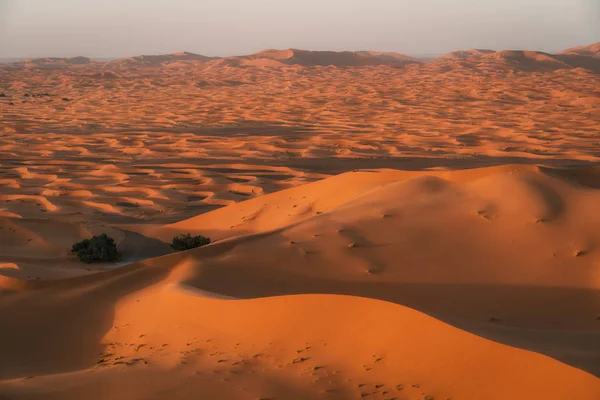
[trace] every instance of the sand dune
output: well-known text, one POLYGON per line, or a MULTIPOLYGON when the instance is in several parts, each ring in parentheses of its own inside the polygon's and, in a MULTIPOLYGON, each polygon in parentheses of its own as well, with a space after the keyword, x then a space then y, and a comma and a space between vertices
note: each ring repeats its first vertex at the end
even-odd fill
POLYGON ((600 397, 600 229, 600 169, 597 44, 559 53, 473 50, 452 53, 426 64, 397 53, 269 50, 248 56, 215 59, 190 53, 135 57, 103 63, 83 58, 26 60, 0 67, 0 399, 186 399, 200 396, 213 399, 490 399, 596 399, 600 397), (73 242, 104 232, 115 239, 123 256, 116 264, 81 264, 69 250, 73 242), (186 232, 211 236, 213 244, 177 254, 168 246, 173 235, 186 232))
MULTIPOLYGON (((112 69, 143 67, 159 68, 171 65, 182 66, 191 65, 197 68, 199 64, 209 63, 217 66, 221 65, 239 67, 257 66, 282 67, 289 65, 295 65, 305 67, 323 66, 350 67, 381 66, 394 66, 398 67, 424 63, 419 59, 395 52, 363 51, 319 51, 295 49, 269 49, 250 55, 227 57, 211 57, 188 52, 154 55, 144 55, 106 62, 98 62, 86 57, 58 58, 54 57, 22 60, 17 62, 1 64, 0 69, 6 70, 39 69, 64 69, 90 64, 95 68, 112 69)), ((583 68, 598 72, 598 59, 600 52, 600 43, 571 48, 556 54, 543 53, 538 51, 474 49, 449 52, 437 58, 438 62, 453 60, 473 60, 481 58, 498 62, 508 62, 507 66, 521 70, 542 72, 550 70, 574 68, 583 68)))
MULTIPOLYGON (((392 170, 365 172, 353 172, 242 202, 180 222, 164 226, 148 235, 166 241, 177 231, 206 232, 219 239, 250 233, 269 232, 256 243, 248 243, 248 247, 280 248, 287 256, 272 258, 273 262, 298 258, 299 265, 289 262, 286 268, 274 267, 280 271, 287 271, 310 276, 309 263, 321 265, 314 277, 338 279, 347 273, 361 281, 370 274, 374 280, 384 282, 486 284, 594 289, 600 289, 600 276, 596 267, 595 247, 600 238, 595 228, 600 221, 594 211, 600 192, 552 175, 551 170, 541 172, 537 167, 504 166, 488 169, 445 172, 404 172, 392 170), (564 270, 565 262, 577 263, 578 269, 564 270)), ((227 254, 233 265, 242 265, 234 260, 237 249, 227 254)), ((266 268, 268 260, 257 260, 256 264, 266 268)))
POLYGON ((495 50, 483 49, 472 49, 468 50, 464 50, 451 52, 441 56, 439 59, 466 59, 476 57, 481 57, 488 54, 495 53, 495 50))
POLYGON ((158 227, 140 227, 145 235, 166 241, 178 232, 203 233, 220 240, 224 256, 203 257, 201 262, 189 265, 186 284, 205 290, 242 298, 304 293, 338 293, 365 296, 407 305, 499 340, 514 344, 518 331, 556 329, 556 336, 546 334, 545 341, 557 343, 557 348, 540 346, 536 334, 520 343, 598 373, 597 328, 600 276, 595 248, 598 242, 596 205, 598 193, 570 174, 568 180, 556 170, 514 166, 489 169, 432 173, 388 171, 350 173, 230 206, 179 223, 158 227), (508 338, 494 330, 499 326, 516 328, 508 338), (586 348, 584 357, 572 349, 581 345, 586 348), (559 331, 572 330, 568 339, 559 331), (588 330, 596 331, 592 338, 588 330))
POLYGON ((12 70, 31 69, 54 70, 61 70, 76 67, 96 64, 91 58, 84 57, 60 58, 56 57, 44 58, 26 59, 16 62, 3 65, 3 69, 12 70))
POLYGON ((375 398, 431 396, 435 398, 595 398, 600 392, 600 381, 592 375, 547 357, 496 343, 519 344, 591 372, 598 372, 597 330, 600 278, 596 245, 599 241, 596 170, 569 171, 523 166, 509 166, 474 170, 410 172, 390 170, 353 172, 245 201, 171 225, 140 228, 145 235, 167 241, 174 232, 188 231, 212 234, 218 241, 204 248, 150 259, 105 272, 58 280, 3 280, 0 304, 2 360, 0 364, 1 391, 12 398, 69 398, 122 395, 128 398, 157 398, 167 391, 172 398, 186 398, 195 391, 231 398, 303 398, 375 398), (53 320, 45 340, 33 345, 36 332, 53 320), (101 383, 118 376, 126 380, 98 393, 101 383), (405 304, 452 323, 456 328, 404 307, 405 304), (209 292, 235 300, 213 299, 209 292), (321 293, 342 294, 362 297, 329 296, 321 293), (151 380, 153 385, 130 384, 151 380))
POLYGON ((585 56, 600 57, 600 42, 587 46, 583 46, 571 48, 564 51, 559 54, 572 54, 585 56))
POLYGON ((572 54, 563 54, 553 55, 541 52, 523 51, 502 51, 489 54, 481 58, 506 62, 518 69, 536 71, 554 71, 559 69, 580 68, 585 68, 594 71, 600 71, 600 60, 595 57, 590 57, 586 55, 572 54))
MULTIPOLYGON (((107 398, 187 398, 200 394, 214 398, 256 399, 261 398, 309 399, 394 398, 480 398, 509 399, 541 396, 547 399, 581 398, 594 399, 600 392, 597 378, 542 356, 500 345, 469 334, 401 306, 352 297, 318 295, 274 298, 246 301, 203 298, 165 283, 168 277, 148 289, 126 296, 111 308, 109 304, 135 284, 122 273, 109 284, 97 289, 71 285, 60 290, 63 295, 72 293, 69 301, 52 305, 68 318, 38 313, 28 316, 28 326, 45 326, 51 319, 54 328, 47 332, 53 339, 31 349, 25 338, 4 349, 2 364, 29 376, 60 370, 62 374, 33 377, 25 380, 6 377, 0 388, 11 398, 26 398, 32 392, 45 399, 107 398), (85 327, 74 341, 70 328, 74 319, 85 327), (96 342, 105 324, 112 320, 113 328, 104 335, 104 345, 96 342), (103 307, 97 307, 99 297, 109 300, 103 307)), ((136 281, 151 279, 148 268, 135 271, 136 281)), ((14 329, 26 321, 17 319, 4 326, 14 329)), ((25 297, 34 304, 35 294, 25 297)))
POLYGON ((179 61, 195 61, 206 62, 212 60, 219 59, 219 57, 210 57, 188 52, 177 53, 162 55, 144 55, 111 62, 108 64, 119 65, 123 64, 130 66, 155 67, 179 61))
POLYGON ((410 64, 417 64, 421 62, 416 59, 397 53, 391 53, 364 51, 356 52, 310 51, 295 49, 290 49, 286 50, 266 50, 247 57, 253 59, 271 59, 276 60, 283 65, 318 66, 328 66, 347 67, 360 66, 393 65, 400 66, 410 64))
POLYGON ((356 53, 367 56, 376 57, 382 60, 390 62, 393 65, 404 65, 418 63, 422 63, 419 59, 395 52, 388 52, 366 51, 360 51, 356 53))
POLYGON ((449 53, 433 61, 437 70, 451 71, 458 67, 489 71, 493 70, 500 71, 519 71, 531 73, 539 73, 580 68, 594 72, 600 72, 600 63, 599 58, 588 51, 568 51, 557 54, 552 54, 534 51, 505 51, 479 50, 460 51, 449 53))

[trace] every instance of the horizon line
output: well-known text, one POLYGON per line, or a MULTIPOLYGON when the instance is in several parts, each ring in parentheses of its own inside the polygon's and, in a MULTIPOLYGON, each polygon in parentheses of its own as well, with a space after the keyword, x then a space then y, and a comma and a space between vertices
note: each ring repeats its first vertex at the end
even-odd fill
POLYGON ((496 52, 503 51, 533 51, 552 54, 570 49, 570 48, 591 46, 599 42, 595 42, 587 45, 576 46, 561 50, 548 51, 522 48, 518 48, 498 50, 489 48, 463 48, 437 53, 404 53, 399 51, 383 50, 324 50, 302 49, 293 47, 285 48, 266 48, 257 52, 242 54, 235 54, 220 56, 213 56, 197 52, 185 50, 161 53, 139 53, 135 55, 121 56, 94 56, 78 54, 76 55, 47 55, 25 56, 0 56, 0 60, 5 60, 20 61, 30 59, 57 58, 75 58, 79 57, 88 58, 95 61, 109 61, 144 56, 160 56, 186 53, 208 57, 222 59, 232 57, 240 57, 252 55, 269 50, 300 50, 316 52, 360 52, 365 51, 394 53, 404 55, 415 58, 434 58, 457 51, 480 50, 491 50, 496 52))

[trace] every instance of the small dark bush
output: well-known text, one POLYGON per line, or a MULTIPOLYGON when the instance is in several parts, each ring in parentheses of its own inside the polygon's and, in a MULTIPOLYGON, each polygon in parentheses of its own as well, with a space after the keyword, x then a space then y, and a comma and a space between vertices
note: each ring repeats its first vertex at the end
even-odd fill
POLYGON ((189 232, 188 234, 181 234, 173 238, 171 246, 174 249, 180 251, 187 250, 203 246, 208 244, 211 242, 210 238, 201 235, 195 236, 191 236, 189 232))
POLYGON ((104 233, 98 236, 94 236, 90 239, 84 239, 83 241, 76 243, 72 246, 71 252, 76 253, 80 261, 87 263, 103 262, 114 261, 121 257, 117 250, 116 244, 114 240, 105 234, 104 233))

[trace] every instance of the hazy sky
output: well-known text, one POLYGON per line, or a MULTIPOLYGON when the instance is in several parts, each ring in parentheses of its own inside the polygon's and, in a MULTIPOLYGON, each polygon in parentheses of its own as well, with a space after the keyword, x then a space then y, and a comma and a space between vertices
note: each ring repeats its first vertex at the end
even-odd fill
POLYGON ((0 58, 16 57, 67 56, 115 57, 188 51, 209 55, 247 54, 267 48, 298 48, 318 50, 365 50, 396 51, 409 54, 429 54, 469 48, 524 49, 555 51, 579 45, 585 45, 600 41, 600 0, 0 0, 0 58))

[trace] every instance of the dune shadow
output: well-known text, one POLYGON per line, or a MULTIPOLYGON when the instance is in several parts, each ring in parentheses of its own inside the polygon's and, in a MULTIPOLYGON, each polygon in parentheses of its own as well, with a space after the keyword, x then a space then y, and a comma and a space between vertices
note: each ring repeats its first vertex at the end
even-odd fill
POLYGON ((205 266, 195 275, 182 283, 207 291, 241 299, 247 299, 296 294, 337 294, 358 296, 383 300, 416 309, 461 329, 497 342, 547 355, 562 362, 600 377, 600 326, 593 328, 597 323, 597 306, 600 302, 600 291, 575 289, 522 286, 452 284, 399 283, 366 281, 343 281, 311 277, 277 269, 238 266, 231 268, 205 266))
POLYGON ((42 375, 73 371, 94 366, 104 349, 103 338, 113 324, 116 303, 123 297, 158 282, 169 273, 169 269, 155 267, 147 263, 137 263, 102 273, 102 279, 97 279, 97 274, 55 281, 34 282, 39 288, 28 288, 22 291, 2 292, 0 298, 0 379, 42 375))
POLYGON ((600 168, 570 169, 558 168, 540 167, 541 172, 553 177, 568 181, 579 185, 593 189, 600 189, 600 168))
POLYGON ((139 233, 132 231, 123 229, 125 236, 123 240, 119 245, 119 248, 123 256, 125 262, 129 263, 173 253, 174 251, 169 244, 153 238, 148 237, 139 233))
MULTIPOLYGON (((592 161, 584 161, 576 159, 545 159, 510 156, 505 157, 481 155, 463 158, 450 157, 442 155, 437 157, 391 157, 387 156, 367 158, 320 157, 308 158, 291 158, 267 160, 263 159, 244 158, 244 163, 256 168, 260 166, 269 167, 284 167, 307 172, 334 175, 356 170, 381 169, 395 169, 409 171, 418 171, 432 169, 450 169, 455 170, 481 168, 505 165, 542 165, 555 169, 576 169, 600 166, 600 162, 592 161)), ((214 165, 238 163, 240 158, 199 159, 190 157, 185 160, 186 164, 196 165, 201 170, 205 164, 210 169, 214 171, 214 165)), ((164 160, 149 158, 144 159, 144 165, 160 165, 164 160)), ((222 171, 235 172, 231 169, 227 168, 222 171)))
POLYGON ((565 208, 565 204, 564 201, 558 192, 549 185, 539 181, 532 179, 524 179, 530 187, 534 189, 543 201, 543 203, 547 205, 548 209, 547 217, 552 218, 556 218, 560 216, 563 212, 565 208))

